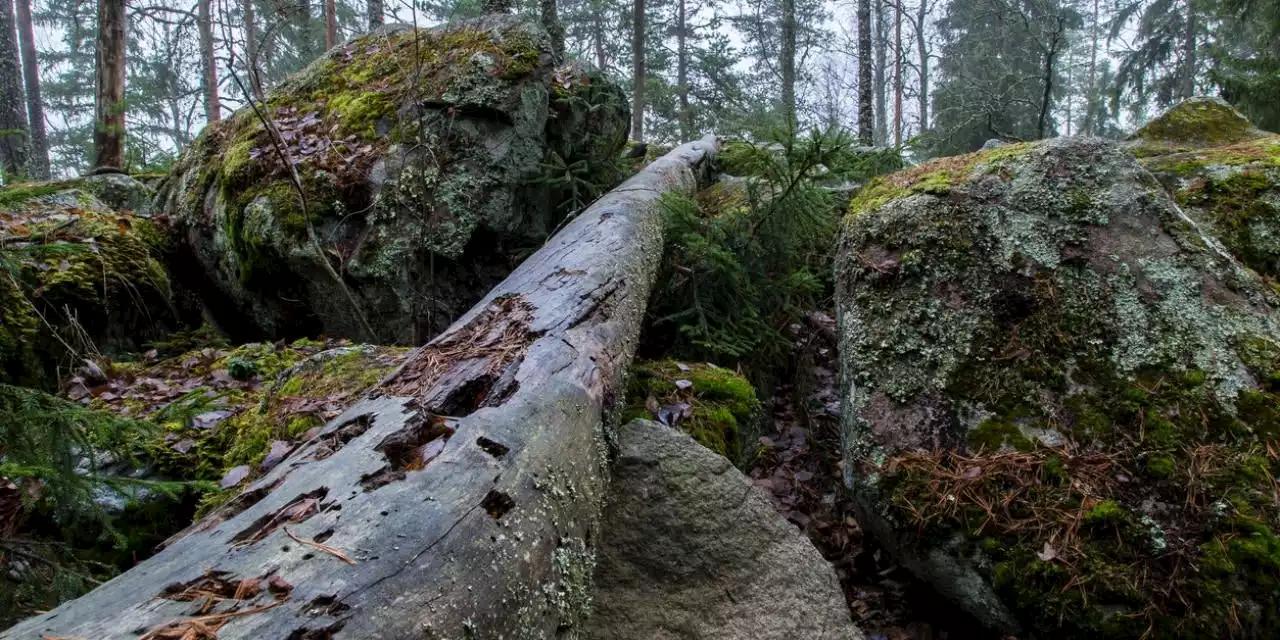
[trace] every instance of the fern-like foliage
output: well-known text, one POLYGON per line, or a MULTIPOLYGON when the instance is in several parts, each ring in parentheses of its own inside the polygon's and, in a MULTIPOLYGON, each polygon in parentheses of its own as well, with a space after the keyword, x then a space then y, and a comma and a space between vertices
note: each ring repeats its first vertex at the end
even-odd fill
POLYGON ((660 280, 650 307, 652 316, 648 338, 678 356, 763 366, 784 355, 787 346, 786 327, 830 296, 832 256, 845 197, 825 184, 862 179, 898 165, 857 146, 855 138, 842 130, 814 131, 800 137, 787 130, 773 130, 754 142, 735 143, 727 160, 731 170, 751 177, 725 180, 699 194, 697 199, 668 194, 661 202, 666 226, 667 242, 660 280))

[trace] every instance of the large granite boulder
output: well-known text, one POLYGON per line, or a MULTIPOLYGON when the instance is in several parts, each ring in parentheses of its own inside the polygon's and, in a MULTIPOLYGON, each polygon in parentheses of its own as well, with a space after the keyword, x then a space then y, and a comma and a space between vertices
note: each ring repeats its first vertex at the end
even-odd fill
POLYGON ((163 231, 146 215, 151 191, 125 174, 86 177, 67 181, 15 185, 0 189, 0 382, 52 389, 59 375, 76 367, 84 357, 141 351, 149 344, 181 326, 180 316, 190 321, 193 314, 179 312, 187 306, 175 300, 169 278, 161 262, 168 245, 163 231))
POLYGON ((1150 173, 1120 145, 1098 139, 1061 139, 1002 147, 937 161, 882 178, 854 199, 843 230, 836 272, 843 383, 847 481, 858 502, 860 524, 938 592, 995 630, 1033 637, 1273 637, 1280 632, 1280 509, 1274 492, 1280 468, 1274 442, 1280 435, 1280 329, 1276 293, 1182 212, 1150 173))
POLYGON ((389 26, 335 48, 267 96, 258 113, 248 108, 206 128, 158 190, 157 203, 189 250, 189 259, 174 266, 177 276, 197 282, 218 324, 235 338, 329 335, 384 342, 419 342, 437 333, 499 281, 570 212, 611 183, 629 118, 623 93, 598 73, 555 59, 547 33, 535 22, 511 16, 493 16, 428 30, 389 26), (292 170, 296 169, 306 203, 295 188, 292 170), (261 121, 271 120, 278 138, 261 121))
POLYGON ((853 624, 833 569, 804 536, 778 513, 765 495, 723 457, 703 447, 682 432, 652 421, 636 420, 619 427, 617 456, 597 554, 593 606, 586 637, 604 639, 649 639, 760 640, 802 638, 818 640, 860 640, 865 637, 853 624))

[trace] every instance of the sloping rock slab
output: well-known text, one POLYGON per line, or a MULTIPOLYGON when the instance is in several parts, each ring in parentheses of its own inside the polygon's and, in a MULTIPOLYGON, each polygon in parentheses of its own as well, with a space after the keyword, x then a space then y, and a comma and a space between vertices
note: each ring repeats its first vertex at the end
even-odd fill
POLYGON ((858 639, 865 637, 852 623, 833 570, 804 537, 778 514, 761 492, 726 459, 701 446, 688 435, 655 422, 637 420, 620 427, 610 503, 603 524, 604 537, 598 551, 595 603, 588 638, 639 638, 766 639, 773 638, 858 639))

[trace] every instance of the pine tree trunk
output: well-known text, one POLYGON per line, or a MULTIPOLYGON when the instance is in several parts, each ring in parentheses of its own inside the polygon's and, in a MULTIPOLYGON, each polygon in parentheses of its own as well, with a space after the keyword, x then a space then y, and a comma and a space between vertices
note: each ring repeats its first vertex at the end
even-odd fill
POLYGON ((563 60, 565 49, 565 29, 558 16, 557 0, 539 0, 541 23, 550 36, 553 53, 558 60, 563 60))
POLYGON ((645 0, 633 0, 633 27, 632 50, 633 61, 632 94, 632 127, 631 138, 637 142, 644 142, 645 76, 645 53, 646 39, 645 0))
POLYGON ((336 0, 324 0, 325 40, 325 44, 326 50, 331 49, 337 45, 337 35, 336 0))
POLYGON ((782 0, 781 46, 780 51, 782 114, 789 126, 794 126, 796 122, 796 100, 795 96, 796 80, 796 69, 797 25, 795 13, 795 0, 782 0))
POLYGON ((198 21, 202 68, 202 82, 204 106, 207 122, 215 122, 220 120, 220 109, 218 79, 214 49, 214 43, 211 4, 212 0, 198 0, 198 21))
POLYGON ((124 0, 98 0, 98 23, 99 29, 97 47, 95 117, 94 144, 95 152, 94 169, 124 169, 125 115, 125 80, 126 16, 124 0))
POLYGON ((1094 111, 1093 106, 1097 89, 1097 82, 1096 77, 1099 37, 1099 0, 1093 0, 1091 23, 1091 41, 1089 75, 1087 91, 1087 105, 1083 127, 1083 135, 1094 135, 1094 111))
POLYGON ((874 93, 872 66, 871 6, 869 0, 858 0, 857 18, 858 22, 859 108, 858 134, 863 144, 872 145, 874 140, 874 111, 873 107, 874 93))
POLYGON ((874 30, 873 43, 875 59, 875 64, 873 72, 873 80, 875 88, 875 125, 873 138, 874 144, 883 145, 888 140, 887 105, 887 44, 888 38, 887 23, 885 19, 885 0, 875 0, 873 12, 874 30))
POLYGON ((1187 22, 1182 44, 1183 50, 1182 70, 1179 89, 1179 98, 1184 100, 1195 96, 1195 76, 1197 72, 1197 66, 1198 48, 1197 44, 1198 18, 1194 0, 1186 0, 1187 22))
POLYGON ((260 73, 260 63, 258 35, 255 14, 254 0, 242 0, 243 25, 246 48, 245 54, 246 58, 245 66, 250 85, 250 89, 255 100, 262 102, 264 94, 260 73))
POLYGON ((918 106, 921 132, 927 130, 929 126, 929 57, 927 36, 928 0, 922 0, 917 12, 915 25, 916 29, 916 43, 919 60, 919 67, 918 106))
POLYGON ((28 132, 26 106, 23 88, 22 74, 16 38, 16 23, 13 0, 0 0, 0 171, 8 183, 11 177, 26 174, 28 157, 28 132))
POLYGON ((894 2, 894 25, 895 29, 894 48, 894 116, 893 120, 894 148, 902 148, 903 127, 902 123, 904 82, 903 73, 903 49, 902 26, 903 15, 901 9, 900 0, 894 2))
POLYGON ((602 8, 598 2, 594 2, 592 10, 592 35, 595 52, 596 64, 599 70, 603 72, 608 72, 608 59, 605 44, 606 35, 604 18, 602 8))
POLYGON ((37 180, 47 180, 51 178, 51 172, 44 111, 30 0, 16 0, 18 31, 23 63, 23 71, 26 93, 26 107, 30 134, 29 139, 29 156, 28 165, 30 177, 37 180))
MULTIPOLYGON (((687 40, 688 31, 686 8, 686 0, 677 0, 677 94, 679 105, 679 123, 681 135, 681 142, 687 142, 693 139, 693 128, 692 113, 689 100, 688 79, 688 66, 689 60, 687 40)), ((785 3, 792 0, 784 0, 785 3)))
POLYGON ((384 24, 384 5, 383 0, 368 0, 367 9, 368 30, 372 30, 384 24))

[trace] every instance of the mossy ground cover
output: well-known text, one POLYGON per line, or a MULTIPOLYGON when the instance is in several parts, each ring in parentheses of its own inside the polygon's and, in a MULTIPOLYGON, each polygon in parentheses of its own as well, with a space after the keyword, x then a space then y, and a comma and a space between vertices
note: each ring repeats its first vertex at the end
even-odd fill
POLYGON ((743 436, 754 431, 760 418, 761 406, 754 389, 744 377, 728 369, 705 363, 689 364, 672 361, 637 362, 630 368, 627 386, 627 406, 622 418, 624 422, 639 418, 661 421, 684 430, 702 445, 735 461, 741 461, 743 454, 743 436))
POLYGON ((164 235, 150 219, 107 208, 77 181, 13 186, 0 190, 0 381, 52 389, 60 366, 65 373, 79 356, 137 348, 146 340, 174 327, 175 316, 168 277, 158 258, 165 246, 164 235))
MULTIPOLYGON (((156 361, 114 364, 107 368, 108 380, 92 386, 81 377, 71 379, 67 391, 69 397, 90 407, 144 420, 159 427, 159 434, 138 443, 155 471, 167 477, 213 483, 222 482, 231 468, 248 467, 234 486, 240 486, 259 473, 274 443, 291 446, 312 429, 339 414, 406 357, 407 348, 352 345, 344 342, 300 340, 290 344, 254 343, 232 349, 209 347, 156 361)), ((230 485, 205 497, 207 507, 235 494, 230 485)))
POLYGON ((865 496, 873 494, 904 545, 965 557, 1033 637, 1271 637, 1280 627, 1280 537, 1280 437, 1277 388, 1280 336, 1270 318, 1275 300, 1252 276, 1213 258, 1171 207, 1122 201, 1120 185, 1153 188, 1122 153, 1095 142, 1066 142, 994 150, 932 163, 881 180, 852 204, 841 251, 842 307, 858 324, 843 323, 845 371, 861 395, 854 397, 850 449, 865 496), (1123 235, 1128 224, 1144 230, 1131 241, 1123 235))

